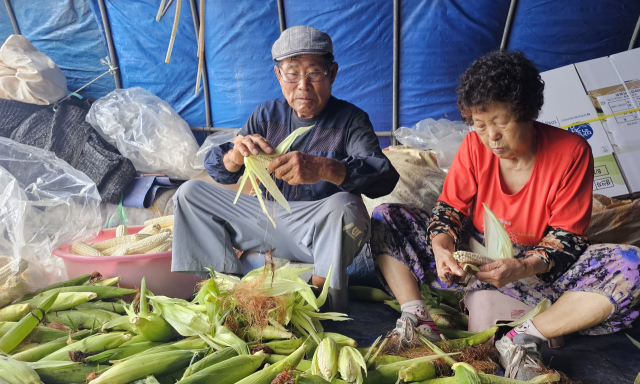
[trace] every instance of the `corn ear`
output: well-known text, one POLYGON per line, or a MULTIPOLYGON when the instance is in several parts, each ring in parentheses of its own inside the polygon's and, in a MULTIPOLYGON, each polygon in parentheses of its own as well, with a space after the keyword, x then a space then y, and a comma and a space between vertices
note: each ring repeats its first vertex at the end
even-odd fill
POLYGON ((141 355, 137 355, 130 358, 117 364, 108 370, 90 383, 94 384, 127 384, 137 380, 142 379, 150 375, 158 376, 179 370, 188 366, 194 357, 198 352, 187 350, 173 350, 175 351, 162 352, 153 354, 153 357, 141 355))
MULTIPOLYGON (((94 292, 60 292, 55 302, 50 309, 51 312, 55 312, 60 311, 67 310, 96 298, 97 294, 94 292)), ((34 307, 40 306, 46 299, 45 297, 38 296, 30 300, 27 303, 34 307)))
POLYGON ((98 281, 93 284, 95 286, 113 286, 120 282, 121 278, 121 276, 117 276, 115 277, 98 281))
POLYGON ((67 338, 67 336, 42 344, 36 347, 20 353, 15 354, 11 357, 17 360, 27 362, 35 362, 56 351, 67 346, 69 338, 73 341, 78 341, 90 336, 91 332, 88 330, 72 333, 67 338))
POLYGON ((26 338, 43 319, 50 308, 58 297, 58 293, 57 292, 50 295, 46 301, 39 307, 26 314, 19 322, 0 338, 0 350, 6 353, 10 353, 16 346, 26 338))
POLYGON ((154 254, 169 251, 172 249, 172 239, 169 239, 164 242, 153 248, 145 252, 147 254, 154 254))
POLYGON ((292 353, 302 345, 303 341, 302 339, 291 339, 289 340, 280 340, 268 342, 265 345, 272 349, 275 354, 288 355, 292 353))
POLYGON ((20 319, 31 309, 31 305, 28 303, 24 303, 22 304, 18 304, 10 305, 4 308, 0 309, 0 322, 9 321, 15 321, 20 319))
POLYGON ((297 366, 303 358, 305 354, 305 346, 303 345, 286 358, 270 366, 266 367, 239 381, 235 384, 270 384, 277 375, 283 371, 286 366, 297 366))
POLYGON ((26 363, 15 360, 9 357, 0 356, 0 383, 15 384, 41 384, 41 380, 36 371, 27 365, 26 363))
POLYGON ((128 235, 128 228, 126 225, 120 224, 116 229, 115 237, 120 237, 128 235))
POLYGON ((57 288, 82 285, 90 280, 92 274, 85 274, 68 280, 50 285, 44 288, 40 289, 28 294, 26 294, 19 298, 16 302, 24 302, 36 296, 41 293, 57 288))
POLYGON ((152 342, 148 341, 124 346, 126 345, 123 344, 116 348, 107 350, 103 352, 91 356, 84 359, 84 363, 95 364, 105 364, 110 361, 123 359, 164 344, 160 342, 152 342))
MULTIPOLYGON (((170 233, 166 232, 160 232, 160 233, 136 242, 127 244, 126 247, 126 254, 133 255, 138 254, 142 254, 148 251, 165 242, 171 235, 170 233)), ((123 256, 118 254, 114 254, 114 256, 123 256)))
POLYGON ((113 302, 93 301, 95 302, 89 302, 81 304, 76 306, 77 309, 98 309, 105 310, 110 312, 117 313, 121 315, 126 313, 123 305, 119 303, 113 302))
POLYGON ((174 222, 174 215, 170 215, 168 216, 164 216, 145 221, 144 224, 146 226, 155 225, 153 224, 158 224, 163 228, 170 226, 172 226, 174 222))
MULTIPOLYGON (((105 324, 121 317, 119 314, 99 309, 78 309, 76 310, 62 311, 46 314, 46 322, 55 322, 63 324, 68 327, 72 328, 83 329, 101 328, 105 324)), ((124 330, 132 330, 133 328, 129 322, 124 323, 126 324, 121 324, 119 329, 124 330)))
POLYGON ((91 244, 91 246, 101 252, 111 248, 125 244, 132 243, 144 239, 150 235, 145 234, 141 234, 137 233, 139 234, 135 234, 118 237, 113 238, 109 239, 96 243, 91 244))
POLYGON ((131 359, 136 357, 179 350, 199 350, 207 347, 207 344, 201 338, 197 337, 191 337, 176 342, 168 343, 154 347, 129 357, 118 360, 110 360, 111 363, 117 364, 131 359))
POLYGON ((180 384, 203 384, 210 383, 212 378, 215 378, 215 384, 233 384, 241 380, 254 373, 260 367, 266 356, 265 354, 260 354, 256 355, 247 355, 235 356, 208 367, 187 377, 180 380, 180 384))
POLYGON ((338 362, 338 370, 343 380, 349 383, 362 384, 363 378, 361 368, 367 373, 367 368, 366 363, 362 355, 355 348, 347 346, 342 348, 340 351, 338 362))
POLYGON ((311 373, 315 375, 322 376, 328 380, 332 380, 338 372, 338 347, 335 341, 331 338, 324 338, 316 349, 312 361, 311 373))
MULTIPOLYGON (((74 286, 55 288, 51 290, 37 295, 29 300, 31 300, 37 297, 44 297, 55 292, 93 292, 97 294, 97 297, 93 300, 102 300, 118 298, 127 295, 134 294, 137 292, 133 289, 129 289, 107 286, 102 286, 88 285, 86 286, 74 286)), ((20 302, 26 302, 25 300, 20 302)))
POLYGON ((122 332, 114 332, 106 334, 100 334, 91 336, 60 349, 53 353, 43 358, 41 361, 69 361, 70 359, 68 352, 75 351, 80 351, 88 354, 101 352, 105 350, 116 348, 127 341, 131 339, 132 335, 122 332))
MULTIPOLYGON (((69 362, 57 362, 54 361, 46 363, 65 363, 68 365, 36 365, 34 368, 44 383, 50 384, 84 383, 89 375, 102 372, 109 368, 101 366, 69 362)), ((34 363, 39 364, 40 362, 34 363)))
POLYGON ((77 243, 73 243, 70 249, 73 253, 78 255, 93 256, 103 256, 103 255, 100 251, 89 245, 83 242, 75 242, 77 243))
MULTIPOLYGON (((289 357, 287 356, 289 355, 271 354, 265 359, 265 363, 270 364, 274 364, 279 362, 289 357)), ((312 365, 312 361, 303 359, 294 367, 300 371, 309 371, 312 365)), ((309 351, 307 349, 307 354, 309 351)), ((315 376, 318 377, 320 376, 315 376)))
POLYGON ((212 353, 207 356, 201 360, 189 366, 183 374, 182 379, 184 379, 196 373, 214 365, 239 355, 232 347, 228 347, 221 350, 212 353))
POLYGON ((146 226, 141 230, 137 233, 140 234, 147 234, 154 235, 160 232, 162 228, 160 224, 152 224, 146 226))
POLYGON ((424 363, 414 363, 407 367, 402 368, 398 373, 398 377, 405 382, 413 382, 425 380, 432 379, 436 377, 436 370, 435 366, 433 362, 428 362, 424 363))
POLYGON ((132 317, 130 321, 136 328, 139 334, 149 341, 160 342, 165 342, 174 338, 178 335, 177 334, 173 327, 165 320, 161 316, 152 313, 145 317, 132 317))

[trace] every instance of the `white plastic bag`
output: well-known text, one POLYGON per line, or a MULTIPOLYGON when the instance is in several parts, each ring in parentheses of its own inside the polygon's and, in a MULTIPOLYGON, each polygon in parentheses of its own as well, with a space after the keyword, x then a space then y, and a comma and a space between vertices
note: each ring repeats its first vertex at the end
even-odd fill
POLYGON ((149 173, 163 173, 173 178, 189 179, 201 173, 193 168, 198 145, 187 123, 172 109, 170 105, 150 92, 140 87, 134 87, 127 89, 117 89, 95 101, 85 119, 110 143, 118 148, 122 155, 130 159, 138 171, 149 173))
POLYGON ((471 132, 472 129, 461 121, 452 121, 445 119, 436 120, 430 118, 419 121, 413 128, 402 127, 395 131, 394 135, 401 144, 414 148, 426 150, 433 150, 436 154, 438 165, 439 168, 446 172, 450 166, 458 149, 467 133, 471 132))
POLYGON ((233 141, 237 135, 240 129, 232 129, 234 130, 219 131, 212 134, 207 137, 198 151, 196 155, 194 168, 200 170, 204 170, 204 162, 207 152, 212 148, 220 145, 227 142, 233 141))
POLYGON ((47 56, 35 48, 28 39, 21 35, 10 35, 0 49, 0 98, 5 99, 40 105, 48 105, 56 102, 68 94, 66 77, 55 63, 47 56))
POLYGON ((83 240, 96 236, 101 227, 100 204, 101 199, 94 183, 83 173, 73 168, 67 163, 59 159, 51 152, 20 144, 9 139, 0 138, 0 307, 26 292, 66 279, 66 274, 63 261, 52 255, 52 251, 61 245, 83 240))

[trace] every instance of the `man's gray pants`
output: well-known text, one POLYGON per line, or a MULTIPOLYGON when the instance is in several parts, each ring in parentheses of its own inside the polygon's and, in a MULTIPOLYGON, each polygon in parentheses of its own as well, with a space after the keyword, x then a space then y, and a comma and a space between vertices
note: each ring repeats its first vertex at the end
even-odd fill
POLYGON ((210 266, 217 272, 243 274, 241 264, 233 248, 244 251, 248 250, 265 253, 271 250, 273 257, 314 264, 314 275, 326 277, 330 266, 334 265, 329 287, 340 289, 346 269, 370 237, 370 218, 360 196, 342 191, 319 201, 290 201, 291 214, 274 201, 265 201, 268 210, 276 225, 275 229, 262 210, 257 197, 241 194, 236 205, 232 204, 237 192, 198 180, 191 180, 181 186, 174 197, 174 224, 172 271, 193 273, 205 277, 210 266))

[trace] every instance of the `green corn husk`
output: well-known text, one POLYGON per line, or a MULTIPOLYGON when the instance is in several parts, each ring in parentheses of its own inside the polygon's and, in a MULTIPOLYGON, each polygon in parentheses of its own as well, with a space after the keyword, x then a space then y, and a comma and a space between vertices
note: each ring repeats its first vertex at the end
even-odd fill
POLYGON ((461 339, 448 340, 443 342, 437 343, 438 344, 448 343, 455 349, 461 349, 476 345, 484 344, 493 337, 498 329, 498 327, 492 327, 485 331, 481 332, 469 337, 461 339))
POLYGON ((101 280, 94 283, 91 285, 98 286, 113 286, 120 282, 121 280, 121 276, 117 276, 117 277, 101 280))
MULTIPOLYGON (((323 378, 319 376, 303 374, 298 376, 297 377, 295 382, 298 384, 332 384, 333 382, 328 381, 323 378)), ((336 384, 337 382, 338 384, 338 379, 334 379, 336 384)))
POLYGON ((32 349, 40 345, 36 343, 21 343, 13 349, 10 355, 13 357, 16 354, 22 353, 32 349))
POLYGON ((376 359, 373 365, 374 370, 375 369, 380 366, 407 360, 407 358, 400 356, 386 355, 376 359))
POLYGON ((36 371, 29 367, 26 363, 15 360, 9 357, 0 356, 0 383, 15 384, 41 384, 41 380, 36 371))
POLYGON ((303 344, 303 339, 291 339, 289 340, 280 340, 268 342, 263 345, 265 345, 272 349, 275 354, 282 355, 288 355, 292 353, 297 349, 303 344))
POLYGON ((531 319, 543 312, 551 306, 551 301, 545 298, 538 303, 534 308, 522 317, 517 320, 507 324, 500 324, 504 326, 515 327, 519 325, 524 323, 530 319, 531 319))
POLYGON ((557 372, 540 375, 528 381, 523 381, 501 377, 499 376, 478 373, 473 367, 466 363, 454 363, 455 377, 450 377, 420 381, 419 384, 457 384, 461 383, 484 384, 539 384, 555 382, 560 380, 560 376, 557 372))
MULTIPOLYGON (((73 329, 86 329, 99 328, 104 324, 122 317, 116 313, 111 312, 99 309, 79 309, 75 310, 62 311, 48 314, 45 319, 46 322, 57 322, 73 329)), ((127 321, 114 329, 121 330, 132 331, 134 327, 127 321)))
MULTIPOLYGON (((267 356, 265 360, 266 363, 270 364, 274 364, 279 362, 287 358, 288 356, 286 355, 272 354, 267 356)), ((306 360, 302 359, 295 367, 296 369, 302 371, 308 371, 311 367, 312 363, 310 360, 306 360)))
POLYGON ((99 309, 108 311, 122 315, 126 313, 123 305, 119 303, 111 302, 96 301, 92 302, 89 302, 78 305, 74 308, 79 309, 99 309))
MULTIPOLYGON (((91 292, 61 292, 58 296, 55 303, 51 306, 50 312, 54 312, 67 310, 96 298, 98 294, 91 292)), ((25 302, 29 304, 34 307, 39 306, 46 298, 39 295, 25 302)))
POLYGON ((378 302, 382 303, 386 300, 393 300, 393 298, 381 289, 369 287, 361 286, 348 286, 349 293, 349 297, 357 300, 374 302, 378 302))
POLYGON ((45 384, 65 384, 84 383, 89 375, 106 371, 109 367, 109 365, 93 365, 69 362, 69 365, 63 366, 56 366, 37 368, 35 370, 45 384))
POLYGON ((90 286, 72 286, 56 288, 47 291, 39 294, 29 299, 24 299, 18 302, 19 303, 30 301, 39 297, 49 295, 53 293, 74 292, 91 292, 96 293, 97 297, 92 300, 96 301, 101 300, 113 299, 136 293, 135 289, 128 289, 116 287, 104 286, 90 286))
POLYGON ((236 384, 271 384, 274 378, 283 371, 286 366, 297 366, 303 358, 305 354, 305 346, 303 345, 286 358, 272 365, 254 373, 251 375, 237 382, 236 384))
POLYGON ((355 348, 347 346, 341 349, 338 361, 338 370, 342 379, 349 383, 363 384, 363 377, 361 367, 367 374, 367 365, 362 355, 355 348))
POLYGON ((295 130, 277 146, 275 153, 271 154, 267 154, 251 155, 244 158, 245 166, 245 170, 241 180, 241 184, 233 203, 235 205, 248 178, 255 191, 263 211, 267 217, 275 227, 275 223, 269 214, 264 202, 257 180, 258 178, 265 187, 266 191, 283 207, 291 214, 291 211, 288 203, 269 174, 266 170, 268 162, 286 152, 297 137, 313 127, 302 127, 295 130))
POLYGON ((148 350, 155 347, 163 345, 164 343, 147 341, 125 346, 121 345, 116 348, 110 349, 84 359, 84 363, 95 364, 104 364, 110 361, 118 360, 126 358, 148 350))
POLYGON ((134 335, 130 340, 123 344, 122 345, 122 346, 126 346, 135 344, 143 342, 147 342, 150 340, 148 340, 142 336, 138 335, 134 335))
POLYGON ((46 287, 24 295, 14 302, 18 303, 28 300, 42 293, 58 288, 73 286, 79 286, 90 280, 92 274, 86 274, 81 276, 61 282, 50 285, 46 287))
POLYGON ((88 337, 62 348, 40 360, 41 361, 69 361, 70 359, 68 353, 72 351, 80 351, 88 354, 101 352, 105 350, 116 348, 125 342, 131 339, 132 335, 122 332, 113 332, 108 334, 100 334, 88 337))
POLYGON ((441 333, 445 338, 449 340, 456 339, 466 338, 474 336, 480 332, 473 332, 464 330, 454 329, 444 326, 438 324, 439 329, 441 333))
POLYGON ((20 353, 15 354, 11 357, 17 360, 27 362, 35 362, 56 351, 67 346, 69 338, 74 341, 79 341, 91 335, 91 331, 85 330, 52 341, 39 345, 36 347, 20 353))
POLYGON ((32 307, 28 302, 23 304, 18 304, 10 305, 4 308, 0 309, 0 322, 4 322, 7 321, 11 322, 19 320, 24 317, 25 313, 26 315, 32 307))
POLYGON ((435 378, 437 374, 435 366, 431 361, 426 363, 415 363, 409 366, 402 369, 398 373, 398 377, 405 382, 412 382, 425 380, 435 378))
POLYGON ((129 360, 136 357, 153 354, 179 350, 198 350, 208 347, 207 343, 198 337, 193 337, 171 343, 166 343, 149 349, 132 356, 118 360, 109 361, 113 363, 118 363, 129 360))
POLYGON ((0 338, 0 350, 8 354, 29 335, 42 320, 49 309, 53 304, 57 298, 58 294, 54 293, 39 307, 26 314, 19 322, 0 338))
POLYGON ((241 380, 254 373, 260 366, 267 355, 262 354, 257 355, 246 355, 236 356, 208 367, 187 377, 179 381, 180 384, 233 384, 241 380))
POLYGON ((175 338, 177 334, 173 327, 165 320, 161 316, 154 314, 149 314, 146 318, 140 317, 135 317, 131 318, 131 324, 135 326, 138 333, 146 339, 150 341, 159 342, 165 342, 175 338))
POLYGON ((291 339, 294 335, 290 332, 275 327, 270 325, 265 326, 267 327, 261 329, 257 326, 248 328, 243 328, 239 330, 238 335, 243 338, 249 340, 270 340, 291 339))
POLYGON ((96 379, 92 381, 92 384, 127 384, 136 380, 142 379, 150 375, 159 376, 179 370, 188 366, 203 351, 179 350, 164 352, 154 354, 153 357, 149 356, 143 356, 133 357, 114 366, 108 370, 96 379))
MULTIPOLYGON (((409 360, 401 361, 385 365, 381 365, 377 369, 368 371, 367 377, 363 381, 364 384, 395 384, 399 378, 399 372, 404 369, 416 364, 430 364, 433 360, 457 354, 458 353, 452 353, 450 354, 443 354, 427 356, 409 360)), ((434 370, 434 375, 431 377, 435 377, 435 367, 434 370)))
POLYGON ((315 375, 321 376, 328 380, 332 379, 336 376, 338 369, 338 351, 339 349, 335 341, 331 338, 324 338, 315 350, 312 361, 311 373, 315 375))
POLYGON ((232 347, 228 347, 218 351, 214 352, 208 355, 196 363, 189 366, 183 374, 182 379, 184 379, 204 369, 231 358, 239 355, 232 347))

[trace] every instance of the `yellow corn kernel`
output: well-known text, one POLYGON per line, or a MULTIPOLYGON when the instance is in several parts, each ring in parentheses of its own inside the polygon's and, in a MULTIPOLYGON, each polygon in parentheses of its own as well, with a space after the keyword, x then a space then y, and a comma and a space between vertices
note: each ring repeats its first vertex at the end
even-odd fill
POLYGON ((145 221, 144 225, 147 226, 154 224, 160 224, 162 228, 170 226, 172 226, 174 221, 174 215, 170 215, 168 216, 164 216, 149 220, 145 221))
POLYGON ((123 225, 119 225, 116 230, 116 237, 120 237, 128 235, 128 230, 127 226, 123 225))
POLYGON ((78 242, 71 245, 71 251, 75 254, 79 255, 92 256, 103 256, 103 255, 100 251, 93 247, 83 242, 78 242))
POLYGON ((143 240, 133 243, 127 244, 127 254, 131 255, 144 253, 165 242, 172 235, 167 232, 162 232, 156 235, 153 235, 143 240))
POLYGON ((457 251, 453 253, 453 256, 459 264, 472 264, 478 266, 494 262, 492 258, 474 253, 465 251, 457 251))
POLYGON ((153 224, 147 226, 137 233, 140 234, 147 234, 154 235, 158 233, 159 233, 162 228, 160 225, 161 224, 153 224))

